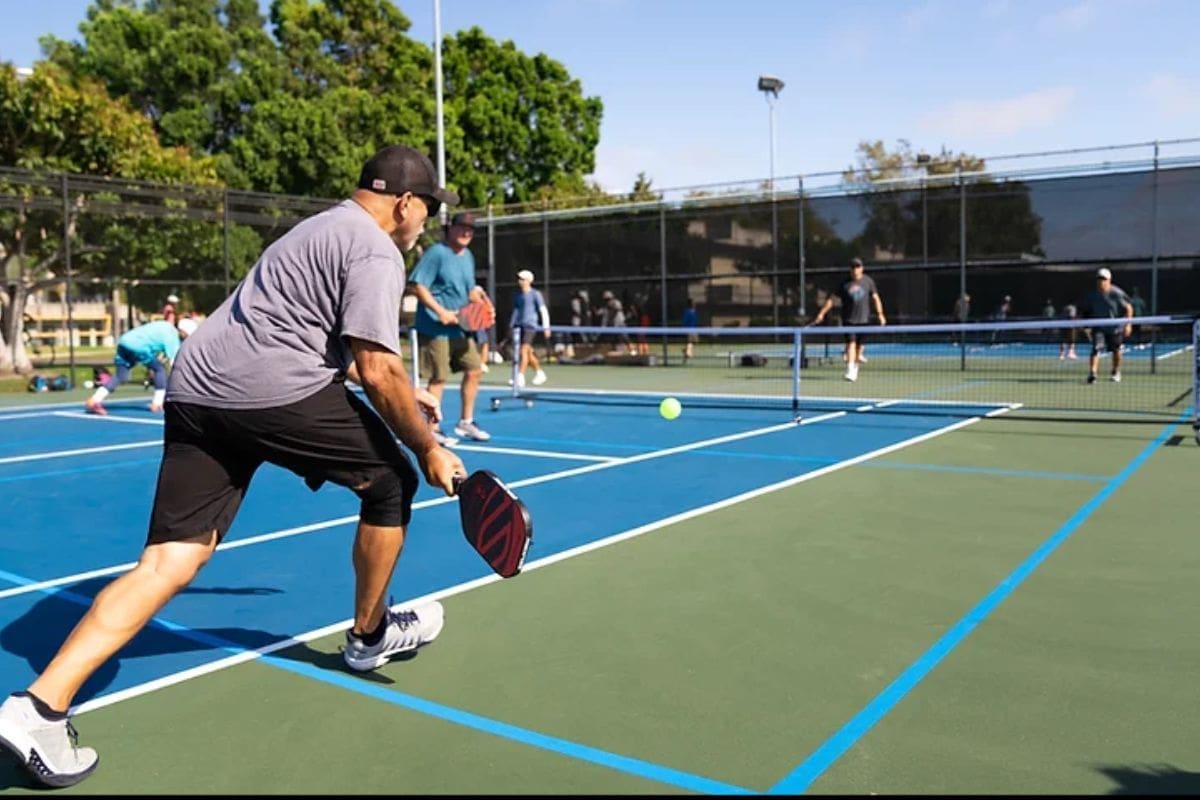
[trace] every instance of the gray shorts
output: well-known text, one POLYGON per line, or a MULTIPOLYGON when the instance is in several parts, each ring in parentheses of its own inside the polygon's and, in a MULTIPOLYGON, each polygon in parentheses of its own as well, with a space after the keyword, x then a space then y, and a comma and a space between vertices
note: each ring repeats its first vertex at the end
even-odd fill
POLYGON ((452 373, 480 371, 482 362, 474 334, 451 339, 443 336, 429 337, 419 334, 418 339, 420 358, 421 377, 425 382, 441 383, 446 381, 452 373))

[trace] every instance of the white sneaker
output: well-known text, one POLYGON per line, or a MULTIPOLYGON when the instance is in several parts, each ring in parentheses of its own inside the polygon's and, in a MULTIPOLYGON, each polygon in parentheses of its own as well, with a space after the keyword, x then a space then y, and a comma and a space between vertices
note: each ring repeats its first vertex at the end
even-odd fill
POLYGON ((544 384, 547 380, 547 374, 542 370, 540 369, 536 371, 535 375, 532 380, 533 385, 540 385, 544 384))
POLYGON ((1121 380, 1121 374, 1118 372, 1111 374, 1110 381, 1119 383, 1121 380))
POLYGON ((442 433, 440 429, 435 428, 432 433, 434 439, 437 444, 443 447, 451 447, 458 444, 458 440, 453 437, 449 437, 442 433))
POLYGON ((370 671, 383 665, 394 655, 412 651, 436 639, 444 625, 444 610, 440 602, 432 601, 414 608, 397 611, 386 610, 387 627, 383 637, 374 645, 367 645, 351 631, 346 631, 346 643, 343 653, 346 664, 355 671, 370 671))
POLYGON ((455 434, 463 438, 472 439, 478 441, 487 441, 491 439, 491 435, 477 426, 474 421, 460 421, 457 424, 454 429, 455 434))
POLYGON ((77 733, 67 718, 55 721, 47 720, 38 712, 30 696, 12 694, 0 706, 0 744, 12 752, 38 782, 51 787, 67 787, 82 781, 97 767, 99 759, 95 749, 77 746, 77 733))
POLYGON ((848 365, 847 370, 844 376, 845 380, 853 382, 857 380, 858 374, 858 366, 856 363, 848 365))

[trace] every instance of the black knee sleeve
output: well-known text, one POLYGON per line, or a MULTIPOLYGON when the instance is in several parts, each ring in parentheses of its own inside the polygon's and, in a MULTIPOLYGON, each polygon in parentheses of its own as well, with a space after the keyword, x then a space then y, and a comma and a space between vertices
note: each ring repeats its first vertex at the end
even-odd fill
POLYGON ((368 524, 384 527, 407 526, 411 517, 412 500, 417 489, 415 476, 410 474, 401 474, 390 468, 385 468, 376 472, 369 481, 354 490, 361 500, 360 519, 368 524))

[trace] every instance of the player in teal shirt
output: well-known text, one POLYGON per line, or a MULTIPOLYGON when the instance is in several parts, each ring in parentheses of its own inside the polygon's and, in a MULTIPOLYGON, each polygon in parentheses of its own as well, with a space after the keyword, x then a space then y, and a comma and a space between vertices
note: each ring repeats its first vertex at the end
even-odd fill
POLYGON ((198 324, 193 318, 182 318, 177 324, 163 320, 154 321, 129 330, 119 338, 114 363, 117 369, 116 374, 108 376, 86 402, 86 408, 91 413, 102 415, 107 413, 102 404, 108 395, 129 379, 131 370, 139 364, 144 365, 153 376, 155 391, 150 408, 157 413, 162 410, 167 382, 166 363, 173 363, 185 338, 197 328, 198 324))
MULTIPOLYGON (((482 441, 490 440, 491 436, 474 422, 474 409, 483 365, 474 334, 470 335, 460 326, 457 314, 471 299, 476 286, 475 259, 469 247, 474 235, 475 219, 468 211, 455 214, 445 229, 445 239, 425 251, 409 276, 409 285, 419 301, 414 326, 418 334, 418 345, 421 352, 420 371, 430 393, 441 401, 447 381, 452 373, 462 373, 460 419, 453 429, 457 436, 482 441)), ((458 441, 444 434, 435 424, 432 434, 439 445, 450 446, 458 441)))

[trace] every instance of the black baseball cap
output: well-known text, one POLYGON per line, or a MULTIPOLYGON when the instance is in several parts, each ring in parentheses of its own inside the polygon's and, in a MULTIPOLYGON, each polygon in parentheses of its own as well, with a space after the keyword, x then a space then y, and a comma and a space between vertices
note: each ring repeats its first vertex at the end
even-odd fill
POLYGON ((453 215, 450 221, 450 226, 457 226, 474 229, 475 227, 475 218, 473 214, 469 212, 460 212, 453 215))
POLYGON ((357 184, 358 188, 382 194, 400 195, 406 192, 434 198, 440 202, 450 206, 456 205, 460 202, 458 194, 438 185, 435 168, 427 156, 412 148, 400 145, 393 145, 381 149, 364 164, 357 184))
POLYGON ((850 260, 850 267, 860 267, 864 265, 861 259, 857 257, 855 257, 850 260))

